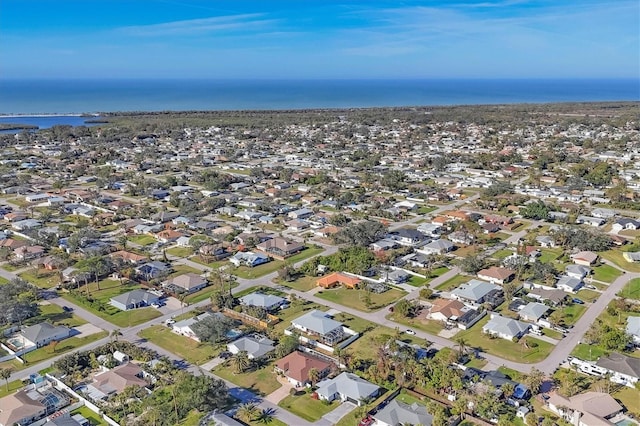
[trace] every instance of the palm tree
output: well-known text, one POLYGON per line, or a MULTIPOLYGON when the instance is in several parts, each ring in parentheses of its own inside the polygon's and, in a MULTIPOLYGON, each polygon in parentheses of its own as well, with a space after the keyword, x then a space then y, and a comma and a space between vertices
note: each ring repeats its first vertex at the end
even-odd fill
POLYGON ((248 356, 248 351, 239 351, 232 359, 232 363, 234 370, 236 374, 244 372, 250 365, 251 361, 248 356))
POLYGON ((320 379, 320 372, 315 368, 311 368, 308 373, 308 378, 311 383, 312 386, 314 386, 316 382, 320 379))
POLYGON ((261 410, 259 417, 259 421, 262 423, 267 424, 273 422, 274 414, 275 414, 275 410, 270 408, 265 409, 261 410))
POLYGON ((247 403, 240 405, 235 415, 241 420, 246 423, 248 423, 255 419, 260 413, 258 408, 255 404, 251 403, 247 403))
POLYGON ((9 390, 8 385, 8 381, 11 376, 11 370, 9 369, 4 368, 0 368, 0 378, 4 380, 5 380, 6 388, 7 393, 9 390))
POLYGON ((466 340, 462 337, 460 337, 455 340, 456 341, 456 345, 458 349, 457 356, 457 360, 459 361, 463 358, 466 353, 467 348, 467 344, 466 340))
POLYGON ((115 329, 111 331, 110 336, 112 342, 117 342, 120 335, 121 336, 123 335, 119 329, 115 329))

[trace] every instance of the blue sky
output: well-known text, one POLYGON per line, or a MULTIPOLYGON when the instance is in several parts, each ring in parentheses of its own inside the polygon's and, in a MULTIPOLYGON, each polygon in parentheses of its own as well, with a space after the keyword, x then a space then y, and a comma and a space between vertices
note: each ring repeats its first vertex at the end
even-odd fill
POLYGON ((185 0, 2 0, 0 19, 0 78, 257 78, 274 79, 307 78, 626 78, 640 76, 640 2, 636 0, 540 0, 367 1, 185 0))

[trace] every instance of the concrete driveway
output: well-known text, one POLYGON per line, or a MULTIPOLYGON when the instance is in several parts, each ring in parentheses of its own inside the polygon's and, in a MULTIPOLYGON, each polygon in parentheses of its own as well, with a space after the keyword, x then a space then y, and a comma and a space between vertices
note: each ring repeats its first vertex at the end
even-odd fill
POLYGON ((85 337, 92 334, 98 333, 103 331, 103 330, 96 326, 92 324, 85 324, 75 327, 74 326, 74 330, 79 333, 74 336, 75 337, 85 337))
POLYGON ((335 424, 339 422, 340 419, 355 409, 356 405, 353 403, 346 401, 336 408, 330 412, 324 415, 322 418, 327 421, 331 424, 335 424))

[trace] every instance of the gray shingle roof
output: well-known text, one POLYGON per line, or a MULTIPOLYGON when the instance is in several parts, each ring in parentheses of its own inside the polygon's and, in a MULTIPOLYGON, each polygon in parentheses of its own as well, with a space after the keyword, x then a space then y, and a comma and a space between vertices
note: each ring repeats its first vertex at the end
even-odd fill
POLYGON ((490 292, 496 289, 500 289, 500 286, 486 282, 478 280, 470 280, 469 282, 460 286, 452 291, 451 294, 458 297, 463 299, 475 301, 479 300, 485 296, 490 292))
POLYGON ((375 414, 372 418, 390 425, 402 425, 407 424, 429 426, 432 424, 433 417, 427 410, 425 406, 414 403, 410 405, 401 402, 396 399, 394 399, 375 414))
POLYGON ((322 381, 318 385, 317 393, 327 398, 329 398, 336 393, 350 398, 356 401, 359 401, 370 396, 378 391, 379 387, 356 375, 351 373, 344 372, 334 378, 322 381))
POLYGON ((34 343, 40 342, 49 338, 57 335, 65 331, 69 333, 69 328, 62 326, 54 326, 48 323, 41 323, 39 324, 33 325, 24 329, 22 334, 25 338, 34 343))
POLYGON ((328 317, 326 313, 317 310, 313 310, 292 321, 292 323, 322 335, 325 335, 338 328, 343 326, 341 323, 328 317))

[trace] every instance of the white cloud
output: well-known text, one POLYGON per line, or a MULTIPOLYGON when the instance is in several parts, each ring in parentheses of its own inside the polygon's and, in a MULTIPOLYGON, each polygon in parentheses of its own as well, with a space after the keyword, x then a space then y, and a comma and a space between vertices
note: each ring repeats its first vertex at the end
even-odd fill
POLYGON ((239 30, 254 30, 260 28, 266 28, 271 26, 277 22, 277 20, 269 19, 264 19, 264 14, 259 14, 247 14, 231 15, 169 22, 147 25, 121 27, 116 30, 117 32, 132 36, 142 36, 149 37, 166 36, 189 35, 200 35, 210 33, 222 33, 239 30))

